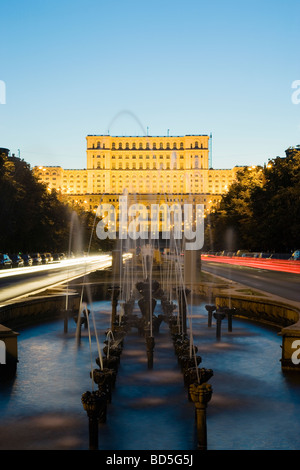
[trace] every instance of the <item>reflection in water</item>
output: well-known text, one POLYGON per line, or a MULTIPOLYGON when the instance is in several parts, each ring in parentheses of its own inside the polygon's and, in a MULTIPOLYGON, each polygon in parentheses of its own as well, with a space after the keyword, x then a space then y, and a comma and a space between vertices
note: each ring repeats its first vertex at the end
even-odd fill
MULTIPOLYGON (((228 332, 223 322, 221 341, 216 341, 215 322, 211 328, 207 328, 207 313, 203 303, 194 307, 192 320, 194 339, 202 359, 201 367, 213 369, 214 375, 210 380, 213 390, 213 395, 207 409, 208 449, 298 449, 300 445, 300 377, 281 372, 280 347, 281 340, 276 331, 250 322, 233 319, 233 332, 228 332)), ((0 384, 0 404, 1 412, 0 435, 0 449, 88 449, 88 426, 87 417, 81 403, 81 393, 91 389, 90 369, 91 365, 88 331, 83 328, 79 344, 75 339, 76 324, 70 321, 67 335, 63 333, 63 321, 57 321, 21 330, 19 338, 19 362, 15 378, 0 384)), ((99 426, 99 449, 112 450, 136 450, 145 449, 194 450, 195 443, 194 405, 189 401, 167 326, 163 322, 159 333, 155 338, 154 361, 153 369, 148 371, 145 342, 134 329, 125 337, 124 346, 112 400, 108 407, 107 422, 99 426)), ((94 302, 95 321, 102 347, 110 320, 111 302, 94 302)), ((96 340, 92 341, 92 354, 95 359, 98 355, 96 340)))

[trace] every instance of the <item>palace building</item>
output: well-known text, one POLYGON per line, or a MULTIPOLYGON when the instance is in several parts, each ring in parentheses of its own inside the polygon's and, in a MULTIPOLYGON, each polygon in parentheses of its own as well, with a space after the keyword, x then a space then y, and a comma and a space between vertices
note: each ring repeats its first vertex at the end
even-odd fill
POLYGON ((105 135, 88 135, 86 139, 87 143, 87 162, 86 169, 64 169, 60 166, 35 167, 34 172, 38 179, 46 184, 50 190, 55 189, 60 195, 61 199, 72 205, 82 206, 86 210, 95 211, 100 203, 118 204, 119 197, 126 190, 129 198, 133 201, 148 205, 152 203, 183 203, 203 204, 205 213, 209 213, 217 207, 223 195, 235 179, 236 173, 239 167, 231 169, 211 169, 210 139, 208 135, 163 136, 125 137, 105 135))

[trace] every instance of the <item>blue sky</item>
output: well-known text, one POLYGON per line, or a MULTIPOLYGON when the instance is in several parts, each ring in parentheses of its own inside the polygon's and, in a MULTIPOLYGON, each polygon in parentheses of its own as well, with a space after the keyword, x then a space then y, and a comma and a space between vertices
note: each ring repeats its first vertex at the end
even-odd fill
POLYGON ((1 35, 0 54, 0 79, 6 84, 6 104, 0 104, 0 146, 9 148, 32 165, 59 165, 65 168, 86 168, 86 134, 142 135, 148 126, 150 135, 174 135, 197 134, 213 134, 213 167, 218 168, 230 168, 236 165, 261 164, 278 155, 283 156, 286 148, 300 144, 300 105, 292 102, 292 83, 300 78, 300 4, 299 0, 205 1, 180 1, 60 0, 45 1, 37 0, 0 0, 1 35))

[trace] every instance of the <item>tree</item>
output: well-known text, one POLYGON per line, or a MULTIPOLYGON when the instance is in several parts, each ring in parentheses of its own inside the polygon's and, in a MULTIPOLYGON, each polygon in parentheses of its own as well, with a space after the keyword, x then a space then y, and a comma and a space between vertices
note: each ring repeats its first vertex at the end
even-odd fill
POLYGON ((2 229, 0 233, 0 252, 16 253, 21 252, 59 252, 68 251, 71 246, 71 251, 87 251, 90 246, 92 250, 109 249, 110 246, 102 242, 92 233, 94 218, 94 214, 80 210, 74 211, 68 204, 61 202, 55 190, 49 190, 45 184, 39 182, 34 175, 28 163, 21 159, 14 156, 10 157, 3 153, 0 157, 0 216, 2 224, 2 229))
POLYGON ((237 173, 237 179, 231 186, 227 194, 223 196, 218 210, 207 218, 204 250, 210 250, 247 249, 251 251, 290 252, 300 247, 299 235, 300 231, 300 147, 287 149, 285 158, 277 157, 272 160, 264 167, 245 167, 237 173))
POLYGON ((213 241, 214 246, 213 250, 225 250, 234 251, 240 248, 249 249, 253 242, 253 217, 251 204, 253 191, 263 186, 263 172, 262 167, 243 167, 237 172, 236 181, 232 184, 227 193, 222 198, 219 209, 217 210, 207 218, 206 231, 206 242, 205 249, 207 249, 207 244, 210 243, 209 239, 213 241))

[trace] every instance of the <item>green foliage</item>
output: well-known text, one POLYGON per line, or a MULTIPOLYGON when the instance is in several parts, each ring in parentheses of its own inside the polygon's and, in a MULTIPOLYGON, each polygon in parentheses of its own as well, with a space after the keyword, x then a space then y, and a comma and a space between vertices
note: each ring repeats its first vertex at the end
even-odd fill
POLYGON ((237 179, 230 188, 227 194, 223 196, 219 210, 209 216, 207 220, 205 238, 205 250, 229 250, 246 249, 251 251, 290 252, 300 247, 300 184, 299 180, 300 170, 300 150, 295 149, 291 151, 287 150, 285 158, 275 157, 266 167, 244 168, 237 173, 237 179))
POLYGON ((91 237, 94 215, 90 213, 84 213, 80 211, 74 215, 74 211, 60 200, 55 190, 49 191, 46 186, 35 178, 29 164, 23 160, 15 157, 8 157, 2 153, 0 157, 0 218, 1 222, 0 241, 0 252, 12 253, 17 252, 62 252, 75 251, 87 251, 90 246, 93 251, 105 248, 95 236, 91 237), (73 223, 76 218, 76 224, 73 223))

